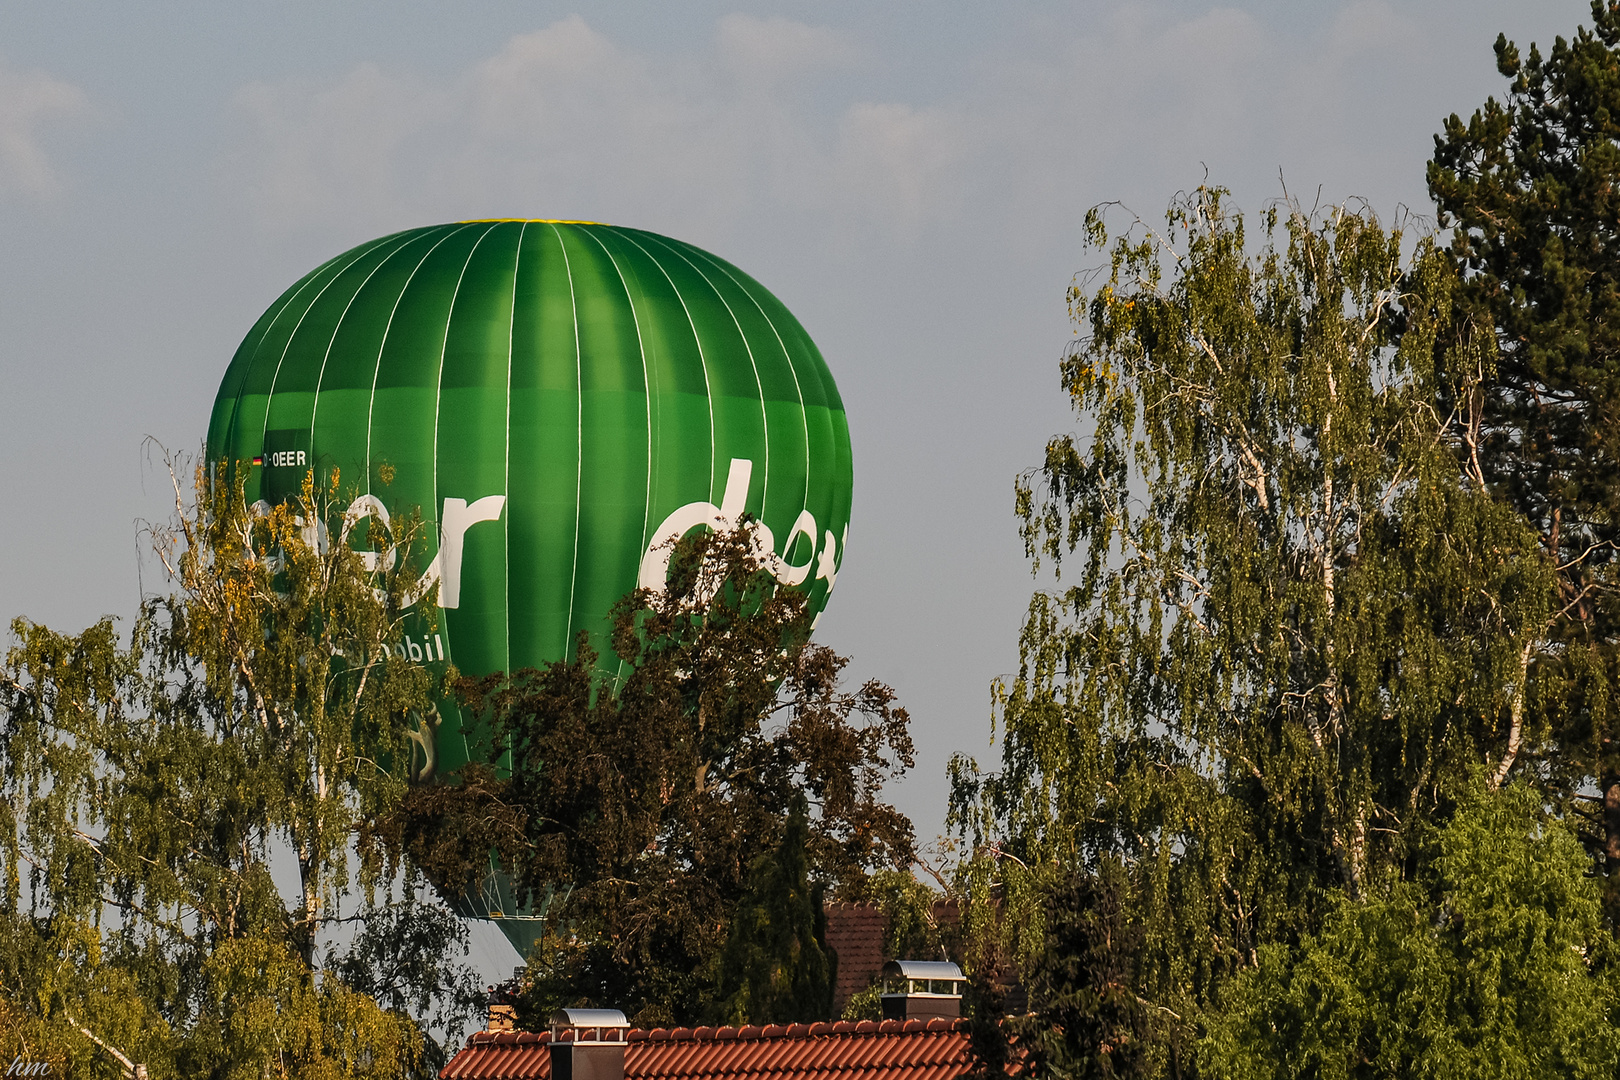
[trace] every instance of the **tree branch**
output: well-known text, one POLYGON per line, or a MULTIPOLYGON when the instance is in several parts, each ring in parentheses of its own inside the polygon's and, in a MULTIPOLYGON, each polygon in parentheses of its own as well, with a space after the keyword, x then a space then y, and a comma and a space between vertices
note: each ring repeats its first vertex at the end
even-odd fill
POLYGON ((122 1064, 128 1075, 132 1078, 145 1075, 145 1065, 138 1065, 122 1052, 97 1036, 91 1031, 80 1023, 70 1014, 64 1012, 64 1017, 70 1025, 97 1046, 114 1057, 122 1064))
POLYGON ((1512 700, 1510 729, 1507 748, 1490 783, 1492 789, 1499 788, 1506 778, 1514 763, 1521 744, 1523 709, 1526 693, 1526 685, 1529 660, 1536 637, 1527 634, 1525 642, 1520 652, 1519 677, 1512 700))

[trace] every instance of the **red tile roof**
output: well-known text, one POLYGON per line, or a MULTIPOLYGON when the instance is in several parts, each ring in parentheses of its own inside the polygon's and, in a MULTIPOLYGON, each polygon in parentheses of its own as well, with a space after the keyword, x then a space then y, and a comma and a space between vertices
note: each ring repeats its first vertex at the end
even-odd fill
MULTIPOLYGON (((626 1047, 625 1080, 958 1080, 969 1068, 967 1023, 964 1019, 896 1020, 782 1025, 632 1030, 626 1047)), ((479 1032, 439 1074, 442 1080, 550 1080, 549 1032, 479 1032)))

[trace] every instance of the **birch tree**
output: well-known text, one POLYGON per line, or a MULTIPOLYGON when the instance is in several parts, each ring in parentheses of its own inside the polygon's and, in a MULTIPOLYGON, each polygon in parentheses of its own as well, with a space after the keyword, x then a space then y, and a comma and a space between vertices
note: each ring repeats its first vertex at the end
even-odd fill
POLYGON ((988 774, 966 757, 953 762, 953 822, 980 847, 967 876, 981 896, 998 889, 1004 924, 1029 961, 1043 934, 1042 890, 1105 868, 1131 918, 1132 990, 1154 1020, 1162 1044, 1139 1065, 1151 1072, 1188 1049, 1197 1019, 1232 973, 1256 964, 1259 946, 1313 931, 1329 898, 1373 896, 1404 873, 1416 828, 1446 811, 1469 774, 1498 785, 1540 730, 1526 729, 1527 662, 1553 613, 1551 566, 1524 520, 1492 499, 1461 432, 1471 431, 1491 356, 1489 332, 1454 316, 1455 271, 1430 239, 1385 229, 1369 210, 1340 206, 1311 215, 1288 203, 1264 213, 1258 250, 1219 190, 1202 189, 1172 204, 1164 231, 1137 221, 1110 243, 1103 210, 1089 216, 1090 239, 1109 262, 1068 296, 1081 335, 1062 360, 1061 379, 1082 429, 1049 441, 1043 465, 1018 479, 1015 502, 1032 567, 1052 584, 1035 592, 1021 635, 1019 672, 995 685, 1001 768, 988 774))
POLYGON ((301 496, 279 507, 248 507, 230 469, 198 470, 194 489, 176 481, 173 524, 151 530, 155 553, 175 591, 145 601, 126 646, 109 619, 73 636, 19 618, 0 678, 0 852, 4 873, 0 947, 0 996, 32 1029, 64 1032, 52 1046, 79 1075, 127 1075, 143 1064, 153 1077, 262 1075, 397 1076, 432 1064, 412 1013, 453 996, 458 926, 446 910, 417 906, 383 860, 355 858, 351 840, 360 825, 396 804, 407 786, 412 728, 433 705, 435 688, 426 672, 393 649, 409 604, 431 621, 433 600, 415 596, 409 522, 367 543, 339 510, 338 477, 308 478, 301 496), (275 878, 278 861, 297 867, 291 896, 275 878), (342 949, 332 933, 344 923, 359 933, 342 949), (412 971, 414 986, 391 980, 384 969, 412 971))

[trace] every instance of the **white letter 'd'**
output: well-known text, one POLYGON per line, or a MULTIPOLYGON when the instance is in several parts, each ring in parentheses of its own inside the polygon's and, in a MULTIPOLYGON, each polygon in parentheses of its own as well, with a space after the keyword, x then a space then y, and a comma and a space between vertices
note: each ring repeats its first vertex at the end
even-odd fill
POLYGON ((638 587, 661 593, 665 587, 674 543, 697 526, 706 526, 721 533, 734 526, 744 511, 752 469, 751 459, 732 459, 720 508, 707 501, 689 503, 680 507, 667 516, 650 538, 638 575, 638 587))

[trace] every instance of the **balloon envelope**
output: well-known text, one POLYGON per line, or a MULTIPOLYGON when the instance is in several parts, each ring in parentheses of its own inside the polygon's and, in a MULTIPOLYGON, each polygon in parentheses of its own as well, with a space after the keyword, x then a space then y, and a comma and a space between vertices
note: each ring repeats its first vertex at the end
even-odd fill
MULTIPOLYGON (((426 579, 439 581, 442 616, 435 633, 409 633, 396 645, 409 657, 475 675, 534 667, 569 656, 583 630, 604 654, 610 607, 638 584, 661 587, 670 538, 699 527, 721 528, 751 514, 772 551, 775 576, 807 591, 813 612, 823 609, 841 564, 851 498, 850 445, 844 407, 823 359, 800 324, 775 297, 736 267, 696 247, 645 231, 585 222, 504 220, 446 224, 405 231, 361 245, 320 266, 286 291, 255 324, 232 360, 215 403, 206 446, 211 461, 252 461, 246 498, 276 501, 296 491, 311 467, 324 477, 334 468, 371 528, 418 509, 427 523, 426 579)), ((422 775, 450 770, 477 754, 476 735, 448 708, 436 734, 426 731, 422 775)))

